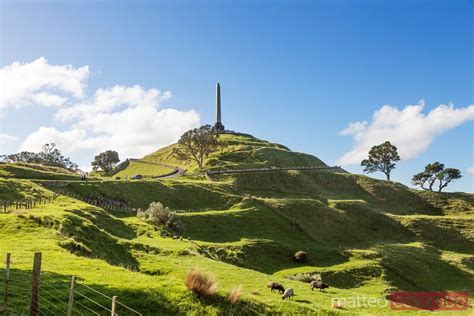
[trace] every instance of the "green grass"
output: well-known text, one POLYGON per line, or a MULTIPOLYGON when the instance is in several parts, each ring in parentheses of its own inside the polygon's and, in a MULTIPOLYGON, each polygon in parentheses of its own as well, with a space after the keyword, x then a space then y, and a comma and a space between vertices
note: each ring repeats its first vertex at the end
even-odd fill
MULTIPOLYGON (((216 177, 211 181, 197 178, 185 177, 156 181, 70 181, 63 189, 82 196, 103 197, 124 201, 133 207, 146 208, 150 202, 159 201, 176 211, 185 228, 181 233, 183 240, 159 237, 163 227, 153 226, 134 216, 118 212, 111 213, 71 198, 59 197, 52 203, 8 214, 0 214, 0 254, 12 251, 17 277, 29 276, 33 252, 42 250, 46 286, 55 280, 66 284, 73 273, 82 281, 109 295, 117 295, 122 302, 147 314, 387 314, 391 313, 389 307, 348 307, 340 312, 331 307, 331 299, 355 297, 382 298, 385 289, 392 287, 413 291, 469 291, 472 300, 474 285, 474 198, 472 194, 420 192, 397 183, 336 171, 286 171, 216 177), (183 282, 186 271, 196 267, 212 273, 218 280, 218 295, 213 298, 199 298, 185 288, 183 282), (319 273, 331 287, 327 292, 311 291, 307 283, 289 279, 299 273, 319 273), (297 296, 293 302, 285 301, 265 287, 270 279, 294 288, 297 296), (233 307, 225 301, 226 292, 239 285, 243 288, 242 301, 233 307), (302 265, 293 261, 291 256, 300 249, 308 252, 308 261, 302 265)), ((320 165, 316 157, 291 152, 287 148, 247 136, 223 135, 228 145, 209 157, 208 168, 246 168, 252 166, 320 165)), ((43 180, 0 179, 0 200, 54 194, 40 185, 43 180)), ((193 169, 193 163, 173 160, 170 146, 146 157, 150 160, 193 169)), ((472 308, 462 314, 472 314, 472 308)))
POLYGON ((174 171, 174 169, 162 166, 150 164, 143 163, 135 161, 130 161, 127 168, 113 175, 113 177, 129 178, 135 175, 150 176, 159 176, 167 174, 174 171))
POLYGON ((7 178, 30 179, 38 179, 61 180, 76 180, 80 179, 80 175, 74 173, 62 168, 46 166, 36 164, 16 163, 0 163, 0 177, 7 178))
POLYGON ((12 201, 43 197, 52 196, 52 192, 45 189, 41 186, 27 180, 17 180, 0 178, 0 201, 12 201))

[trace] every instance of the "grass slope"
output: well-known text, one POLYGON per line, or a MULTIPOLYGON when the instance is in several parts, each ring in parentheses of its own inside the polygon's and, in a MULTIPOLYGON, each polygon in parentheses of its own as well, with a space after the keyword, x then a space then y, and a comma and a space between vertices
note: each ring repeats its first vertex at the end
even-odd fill
MULTIPOLYGON (((332 298, 362 297, 380 299, 387 288, 421 291, 468 291, 472 299, 474 286, 474 199, 473 194, 420 192, 397 183, 377 180, 364 176, 325 171, 286 171, 216 177, 211 181, 186 177, 156 181, 71 181, 64 189, 83 196, 94 196, 126 201, 133 207, 145 208, 151 201, 159 201, 177 212, 184 225, 183 236, 192 239, 176 240, 160 237, 161 227, 152 226, 131 215, 112 213, 70 198, 60 197, 51 205, 42 205, 32 210, 0 215, 0 253, 11 251, 17 258, 17 272, 27 274, 33 251, 44 251, 45 270, 63 282, 70 274, 76 274, 84 282, 108 293, 123 298, 123 302, 150 315, 179 313, 208 314, 335 314, 353 312, 360 314, 389 314, 390 308, 382 306, 369 307, 351 306, 342 311, 331 308, 332 298), (219 282, 218 296, 209 299, 200 298, 188 292, 183 286, 184 272, 197 266, 214 274, 219 282), (326 293, 312 292, 306 283, 290 279, 302 273, 318 273, 332 286, 326 293), (282 282, 286 287, 293 287, 297 295, 293 302, 285 301, 264 287, 269 280, 282 282), (230 306, 225 299, 226 291, 240 284, 243 290, 242 302, 230 306), (306 251, 309 257, 307 263, 301 264, 292 261, 292 254, 300 249, 306 251)), ((257 165, 320 164, 318 158, 292 152, 282 146, 244 136, 224 135, 229 145, 207 159, 210 167, 243 168, 257 165)), ((1 180, 0 188, 8 188, 2 197, 53 193, 28 180, 1 180)), ((170 146, 150 155, 146 159, 193 168, 193 164, 173 161, 170 146)), ((467 315, 473 313, 471 308, 461 313, 467 315)))
POLYGON ((129 178, 135 175, 150 176, 159 176, 167 174, 175 170, 170 168, 162 166, 150 164, 143 163, 135 161, 130 161, 127 168, 114 174, 114 177, 121 177, 129 178))
POLYGON ((0 163, 0 177, 5 178, 32 179, 64 180, 76 180, 80 179, 80 175, 74 173, 66 169, 55 167, 45 166, 37 164, 17 163, 0 163))

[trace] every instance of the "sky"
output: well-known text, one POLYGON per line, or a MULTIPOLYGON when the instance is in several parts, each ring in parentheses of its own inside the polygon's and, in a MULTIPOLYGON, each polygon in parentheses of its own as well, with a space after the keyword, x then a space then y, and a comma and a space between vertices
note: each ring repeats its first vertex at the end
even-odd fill
MULTIPOLYGON (((330 165, 341 165, 350 172, 362 173, 360 163, 372 146, 388 140, 397 146, 402 159, 392 174, 392 179, 409 186, 412 175, 423 170, 426 164, 438 161, 462 171, 464 177, 449 186, 448 191, 474 191, 474 99, 473 28, 474 0, 331 1, 84 1, 18 1, 0 0, 0 155, 23 150, 38 151, 44 143, 55 142, 63 152, 85 169, 89 169, 94 155, 106 149, 118 150, 121 159, 141 157, 177 140, 186 130, 215 121, 214 97, 216 82, 221 84, 223 122, 227 129, 251 134, 259 138, 286 145, 293 150, 314 155, 330 165)), ((369 176, 382 179, 385 175, 377 173, 369 176)))

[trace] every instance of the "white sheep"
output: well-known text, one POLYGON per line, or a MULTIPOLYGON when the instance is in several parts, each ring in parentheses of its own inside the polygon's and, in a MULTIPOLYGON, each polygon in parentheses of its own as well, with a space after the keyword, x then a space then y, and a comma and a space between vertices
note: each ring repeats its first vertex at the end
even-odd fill
POLYGON ((284 300, 286 298, 292 299, 294 295, 294 290, 292 288, 288 288, 288 290, 287 288, 282 296, 282 300, 284 300))

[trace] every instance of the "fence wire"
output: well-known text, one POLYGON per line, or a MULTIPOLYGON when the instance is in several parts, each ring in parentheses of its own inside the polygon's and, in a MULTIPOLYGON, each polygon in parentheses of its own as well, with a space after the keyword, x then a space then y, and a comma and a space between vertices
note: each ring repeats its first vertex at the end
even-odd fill
POLYGON ((0 267, 0 315, 34 315, 38 316, 65 315, 142 315, 141 313, 119 301, 115 297, 102 292, 87 284, 82 281, 78 281, 75 277, 68 277, 57 275, 47 272, 40 273, 39 278, 35 278, 31 270, 22 270, 14 268, 14 260, 12 260, 9 267, 0 267), (36 282, 38 291, 32 291, 36 282))

